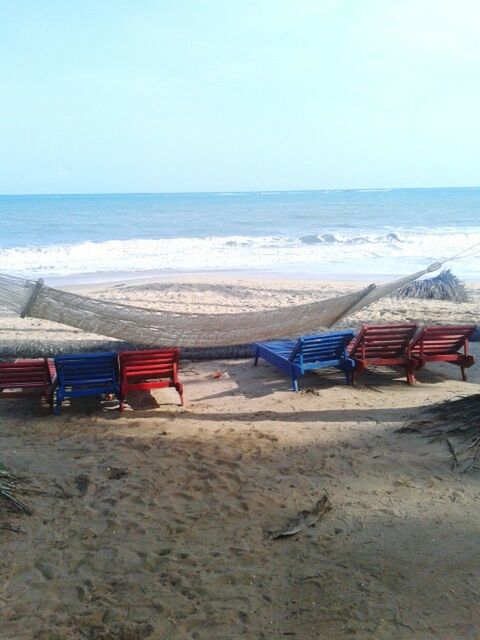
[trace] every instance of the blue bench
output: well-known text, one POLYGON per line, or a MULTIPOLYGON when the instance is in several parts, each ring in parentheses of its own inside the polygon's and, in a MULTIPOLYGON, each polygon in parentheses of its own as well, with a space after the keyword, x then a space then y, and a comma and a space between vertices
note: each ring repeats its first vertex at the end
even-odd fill
POLYGON ((111 394, 120 395, 118 355, 115 351, 94 353, 67 355, 60 355, 54 358, 57 375, 56 399, 54 413, 60 415, 62 402, 66 398, 70 398, 90 396, 97 396, 103 394, 111 394))
POLYGON ((333 333, 325 333, 300 337, 298 340, 286 339, 255 343, 255 367, 258 363, 258 359, 262 358, 269 362, 291 377, 293 391, 298 391, 298 378, 302 376, 308 371, 331 367, 338 368, 344 372, 347 383, 351 385, 351 373, 355 365, 354 361, 348 357, 347 346, 355 335, 350 329, 333 333))

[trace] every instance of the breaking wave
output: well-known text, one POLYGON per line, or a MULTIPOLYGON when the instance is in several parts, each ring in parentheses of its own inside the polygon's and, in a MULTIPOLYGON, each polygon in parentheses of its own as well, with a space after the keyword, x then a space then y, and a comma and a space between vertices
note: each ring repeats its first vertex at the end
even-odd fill
MULTIPOLYGON (((217 236, 206 238, 134 239, 44 246, 25 246, 0 249, 0 272, 30 277, 49 276, 64 276, 89 273, 126 272, 136 273, 149 272, 236 270, 268 270, 278 272, 293 271, 328 276, 359 276, 376 275, 385 276, 405 273, 456 253, 480 240, 480 229, 461 232, 449 229, 433 231, 396 231, 380 234, 346 234, 334 232, 307 235, 299 237, 267 236, 217 236)), ((479 276, 480 257, 471 257, 455 264, 455 271, 465 277, 479 276)))

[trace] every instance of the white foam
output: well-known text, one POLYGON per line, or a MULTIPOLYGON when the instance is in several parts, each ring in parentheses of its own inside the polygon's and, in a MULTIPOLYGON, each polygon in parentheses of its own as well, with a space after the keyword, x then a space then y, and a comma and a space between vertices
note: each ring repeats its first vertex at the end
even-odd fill
MULTIPOLYGON (((265 269, 279 271, 293 269, 320 275, 382 275, 406 273, 452 255, 480 241, 480 228, 467 233, 446 229, 432 233, 428 231, 407 232, 393 230, 389 233, 350 235, 336 232, 294 237, 266 236, 262 237, 240 236, 202 238, 146 239, 119 240, 39 247, 28 246, 0 249, 0 272, 30 277, 71 275, 84 273, 162 271, 253 270, 265 269)), ((455 272, 465 277, 476 278, 480 272, 480 257, 476 256, 452 264, 455 272)))

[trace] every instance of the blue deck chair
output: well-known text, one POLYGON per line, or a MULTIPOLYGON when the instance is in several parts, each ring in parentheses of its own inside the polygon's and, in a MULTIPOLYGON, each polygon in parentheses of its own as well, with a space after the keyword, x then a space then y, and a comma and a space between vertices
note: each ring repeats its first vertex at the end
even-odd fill
POLYGON ((350 329, 333 333, 325 333, 300 337, 298 340, 287 339, 256 343, 255 367, 260 357, 266 360, 290 376, 292 381, 292 391, 298 391, 298 378, 304 375, 307 371, 331 367, 342 369, 346 378, 347 384, 351 384, 351 373, 355 365, 354 361, 348 357, 347 346, 355 335, 350 329))
POLYGON ((120 394, 118 356, 116 352, 91 353, 70 355, 60 355, 54 358, 57 376, 56 400, 54 414, 60 415, 62 402, 66 398, 93 396, 104 394, 120 394))

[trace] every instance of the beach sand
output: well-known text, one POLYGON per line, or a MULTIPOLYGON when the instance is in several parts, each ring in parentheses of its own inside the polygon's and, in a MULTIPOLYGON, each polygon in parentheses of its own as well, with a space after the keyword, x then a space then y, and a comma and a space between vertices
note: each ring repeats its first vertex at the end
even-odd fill
MULTIPOLYGON (((95 284, 62 286, 66 290, 104 300, 148 308, 159 308, 182 312, 231 313, 257 310, 306 303, 333 297, 362 289, 370 282, 346 281, 281 280, 233 275, 221 277, 212 275, 190 276, 179 275, 130 281, 118 281, 95 284)), ((478 323, 480 316, 480 283, 469 283, 468 287, 472 300, 461 304, 449 302, 416 300, 401 300, 391 297, 385 298, 341 321, 337 326, 341 328, 359 328, 364 322, 379 323, 415 321, 421 323, 478 323)), ((77 329, 33 318, 20 319, 0 309, 0 347, 16 346, 33 342, 41 349, 50 344, 63 345, 81 341, 87 348, 100 340, 105 343, 105 337, 87 333, 77 329)))
MULTIPOLYGON (((476 562, 480 553, 478 475, 453 473, 448 447, 413 435, 399 435, 396 430, 431 404, 462 394, 480 393, 479 365, 469 370, 469 383, 462 383, 456 366, 432 365, 419 372, 417 385, 409 387, 401 373, 382 368, 359 376, 359 388, 348 387, 336 371, 307 375, 298 394, 291 393, 287 379, 264 361, 255 369, 251 360, 182 362, 187 405, 181 409, 173 389, 131 396, 131 410, 122 415, 94 399, 76 400, 55 418, 35 401, 5 401, 0 404, 0 458, 6 466, 30 479, 31 494, 23 497, 34 510, 32 517, 0 511, 1 542, 0 637, 6 640, 107 640, 272 639, 286 638, 339 640, 344 638, 445 640, 478 638, 480 587, 476 562), (269 533, 314 504, 327 491, 333 508, 314 525, 289 538, 271 539, 269 533)), ((305 284, 244 279, 233 284, 208 278, 178 279, 168 282, 110 284, 96 287, 94 295, 136 304, 167 305, 188 311, 200 304, 206 309, 264 308, 313 300, 321 289, 327 296, 359 286, 352 283, 305 284)), ((474 302, 463 305, 436 302, 384 300, 359 313, 344 326, 356 326, 364 321, 478 322, 480 287, 474 287, 474 302)), ((27 334, 37 340, 82 338, 79 332, 49 323, 2 318, 2 341, 27 334)))

